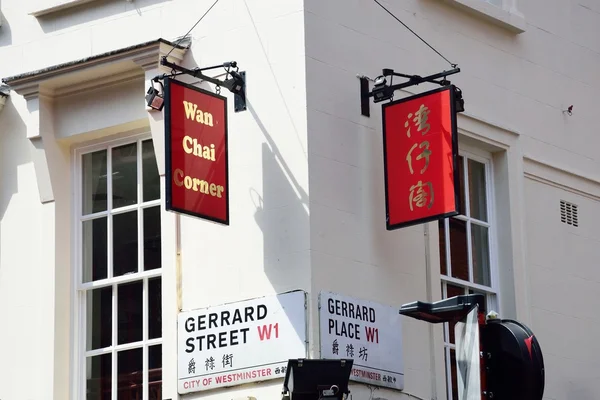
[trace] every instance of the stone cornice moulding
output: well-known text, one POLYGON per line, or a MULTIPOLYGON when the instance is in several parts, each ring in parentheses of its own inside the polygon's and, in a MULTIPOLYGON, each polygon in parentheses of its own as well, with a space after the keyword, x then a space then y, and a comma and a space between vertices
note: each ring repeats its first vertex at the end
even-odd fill
POLYGON ((530 155, 526 154, 523 156, 524 164, 524 176, 528 178, 554 187, 559 188, 596 201, 600 201, 600 182, 597 178, 586 175, 580 172, 539 159, 535 158, 530 155))
POLYGON ((58 99, 87 92, 91 92, 97 90, 128 83, 137 80, 143 80, 144 77, 137 68, 112 76, 105 76, 60 88, 53 90, 47 90, 43 92, 39 94, 45 94, 58 100, 58 99))
POLYGON ((474 115, 466 112, 458 113, 458 130, 459 134, 469 137, 479 142, 479 144, 492 153, 498 151, 507 150, 515 145, 521 134, 516 130, 474 115))
POLYGON ((81 92, 89 88, 97 88, 100 84, 107 85, 120 81, 137 72, 143 77, 143 71, 155 68, 170 72, 160 64, 160 60, 170 52, 168 60, 175 63, 180 63, 189 47, 189 40, 177 46, 173 43, 162 39, 152 41, 74 61, 2 79, 2 81, 18 94, 27 98, 36 96, 45 85, 56 79, 72 78, 73 82, 66 83, 57 89, 46 89, 46 95, 51 96, 55 93, 59 96, 69 95, 70 87, 75 87, 74 91, 81 92), (128 62, 130 66, 121 72, 98 78, 92 78, 81 76, 83 72, 90 72, 97 71, 101 73, 104 68, 114 67, 119 64, 125 66, 128 62))
POLYGON ((523 14, 518 11, 516 4, 517 0, 503 0, 503 4, 501 8, 484 0, 440 0, 453 7, 460 9, 473 16, 489 22, 506 30, 515 34, 519 34, 525 32, 527 28, 526 20, 523 14))
POLYGON ((92 2, 97 0, 61 0, 59 1, 55 0, 52 4, 43 6, 34 6, 28 14, 37 18, 50 15, 50 14, 92 2))
MULTIPOLYGON (((188 48, 189 41, 184 46, 176 45, 163 39, 156 40, 90 57, 3 79, 9 88, 26 99, 29 113, 25 121, 27 137, 32 144, 31 153, 38 185, 39 197, 42 204, 50 203, 55 201, 53 178, 57 185, 57 172, 62 170, 60 150, 54 126, 54 104, 65 96, 92 91, 100 88, 123 83, 138 79, 144 79, 149 71, 167 71, 160 63, 161 59, 170 52, 168 59, 175 63, 180 63, 188 48)), ((139 93, 142 102, 144 93, 139 93)))

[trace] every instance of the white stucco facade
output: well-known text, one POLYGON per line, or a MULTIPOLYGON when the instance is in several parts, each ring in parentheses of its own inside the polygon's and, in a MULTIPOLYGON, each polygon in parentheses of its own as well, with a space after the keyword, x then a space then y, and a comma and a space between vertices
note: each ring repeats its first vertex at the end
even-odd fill
MULTIPOLYGON (((220 0, 183 43, 172 51, 173 45, 214 2, 192 0, 34 1, 0 0, 0 77, 6 78, 11 90, 0 113, 0 400, 81 399, 85 391, 81 370, 81 309, 77 288, 80 248, 78 210, 81 177, 75 157, 93 146, 152 138, 160 180, 162 308, 162 399, 277 398, 281 395, 281 379, 179 396, 177 392, 177 311, 190 310, 296 290, 307 292, 308 358, 319 358, 319 292, 334 292, 395 307, 415 300, 436 301, 442 297, 441 278, 438 223, 429 223, 386 232, 380 105, 371 104, 371 117, 360 116, 359 74, 375 78, 384 67, 408 74, 429 75, 451 67, 372 1, 312 0, 220 0), (235 60, 247 75, 247 111, 234 114, 232 93, 221 91, 229 100, 229 156, 230 226, 224 226, 165 211, 164 113, 147 109, 144 96, 152 78, 168 71, 159 60, 170 51, 169 59, 190 69, 235 60)), ((546 370, 545 400, 596 399, 600 322, 594 310, 599 306, 600 212, 600 138, 595 120, 600 86, 600 2, 593 0, 568 1, 504 0, 502 7, 480 0, 414 0, 382 3, 462 70, 449 79, 463 90, 466 111, 458 116, 460 150, 486 165, 489 254, 494 303, 501 316, 523 322, 535 332, 542 348, 546 370), (577 225, 561 223, 561 201, 577 206, 577 225)), ((405 318, 401 319, 405 392, 350 384, 353 397, 447 399, 443 327, 405 318)), ((395 94, 397 98, 434 87, 423 84, 395 94)), ((215 86, 202 82, 197 85, 212 91, 215 86)), ((198 83, 194 78, 180 77, 186 83, 198 83)))

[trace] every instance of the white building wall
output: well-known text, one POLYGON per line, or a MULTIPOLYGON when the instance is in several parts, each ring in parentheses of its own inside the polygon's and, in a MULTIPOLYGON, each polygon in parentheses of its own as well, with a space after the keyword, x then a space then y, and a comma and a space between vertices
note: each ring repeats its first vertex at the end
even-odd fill
MULTIPOLYGON (((37 354, 42 354, 41 362, 47 363, 47 353, 38 339, 39 333, 45 330, 41 317, 46 310, 41 296, 43 283, 39 277, 42 272, 42 262, 39 252, 30 251, 32 245, 38 246, 42 237, 42 228, 39 223, 41 219, 42 209, 39 200, 34 168, 30 160, 29 144, 26 140, 25 126, 12 101, 8 101, 0 117, 1 130, 0 149, 0 217, 0 310, 0 317, 3 322, 0 331, 0 352, 2 356, 0 385, 3 397, 15 398, 20 396, 18 386, 13 386, 11 382, 19 382, 25 385, 24 373, 30 366, 30 359, 37 354), (23 224, 24 215, 31 223, 27 226, 23 224)), ((29 394, 30 398, 43 398, 43 393, 37 388, 32 386, 29 394)))
MULTIPOLYGON (((235 59, 247 73, 249 108, 245 113, 230 113, 230 156, 231 226, 224 227, 181 216, 182 308, 186 310, 296 289, 309 291, 309 356, 318 357, 318 292, 333 291, 394 306, 415 300, 435 300, 440 297, 436 224, 408 228, 392 232, 385 231, 380 107, 371 105, 372 118, 360 117, 357 73, 375 77, 384 68, 424 75, 451 68, 371 1, 308 1, 221 0, 192 34, 192 46, 183 60, 186 67, 204 66, 235 59)), ((463 70, 449 79, 463 90, 468 115, 459 116, 461 141, 494 152, 503 316, 529 323, 539 339, 547 361, 547 399, 593 399, 597 367, 592 358, 598 353, 594 340, 600 326, 593 314, 597 286, 593 266, 597 259, 600 172, 599 139, 595 129, 596 91, 600 86, 600 7, 592 1, 573 3, 559 0, 515 2, 524 19, 507 28, 452 5, 474 3, 466 0, 382 3, 463 70), (559 223, 558 199, 579 203, 581 223, 576 231, 559 223), (561 345, 566 342, 590 345, 577 350, 561 345), (561 111, 574 104, 572 117, 561 111), (562 302, 555 293, 568 297, 562 302), (545 177, 534 181, 529 175, 545 177)), ((68 376, 73 366, 67 350, 71 328, 70 239, 70 179, 53 179, 55 202, 40 202, 40 172, 34 167, 35 143, 27 138, 33 116, 24 98, 13 91, 0 117, 0 399, 65 399, 72 387, 68 376)), ((0 77, 6 77, 107 52, 161 37, 171 40, 183 35, 213 2, 148 0, 95 2, 38 17, 27 14, 58 2, 1 0, 0 77)), ((52 129, 60 150, 52 153, 55 176, 69 177, 69 146, 127 129, 151 130, 142 97, 145 90, 141 68, 139 77, 124 85, 96 91, 93 95, 72 95, 54 102, 52 129)), ((403 318, 403 338, 406 392, 426 398, 445 398, 441 328, 403 318)), ((279 396, 281 380, 206 393, 211 398, 254 396, 258 399, 279 396)), ((176 398, 175 352, 164 350, 165 398, 176 398)), ((174 251, 174 216, 163 211, 163 249, 174 251)), ((167 321, 163 348, 174 350, 174 321, 167 321)), ((369 396, 369 389, 353 384, 354 397, 369 396)), ((166 256, 165 271, 174 272, 176 258, 166 256)), ((396 392, 380 390, 375 397, 396 398, 396 392)), ((177 294, 172 287, 165 302, 174 305, 177 294)))
MULTIPOLYGON (((515 318, 529 325, 537 335, 547 359, 546 399, 594 398, 590 377, 598 374, 591 358, 598 353, 594 341, 599 324, 589 311, 599 304, 592 294, 598 285, 590 275, 597 258, 597 218, 599 214, 600 162, 595 150, 600 143, 594 122, 600 63, 600 20, 596 3, 579 4, 563 1, 516 1, 516 6, 525 19, 524 32, 516 34, 513 27, 502 26, 455 4, 478 4, 474 1, 416 1, 402 2, 381 2, 461 69, 461 73, 448 78, 462 89, 467 113, 459 115, 460 144, 473 145, 492 152, 494 160, 496 218, 498 222, 497 249, 500 272, 502 317, 515 318), (551 188, 553 177, 542 183, 525 180, 523 156, 566 171, 564 187, 551 188), (566 225, 560 223, 559 199, 571 200, 580 206, 580 217, 586 220, 565 239, 566 225), (581 352, 573 352, 565 343, 584 343, 581 352), (575 107, 572 117, 563 112, 571 103, 575 107), (574 196, 566 190, 584 191, 585 197, 574 196)), ((357 74, 374 78, 386 67, 401 73, 427 75, 452 68, 372 1, 306 1, 306 45, 308 125, 311 199, 320 206, 311 208, 311 237, 321 239, 313 246, 312 269, 320 278, 313 281, 316 288, 333 287, 395 305, 428 296, 422 225, 395 232, 384 231, 383 168, 380 108, 371 104, 371 119, 361 116, 357 74)), ((427 380, 433 370, 438 373, 431 387, 437 388, 439 398, 445 398, 443 376, 427 362, 430 348, 426 325, 406 319, 403 326, 407 391, 427 398, 434 395, 427 380)), ((432 296, 439 299, 439 267, 433 262, 432 296)), ((435 243, 431 251, 437 253, 437 224, 432 224, 430 231, 435 243)), ((404 95, 433 88, 426 84, 408 89, 404 95)), ((434 340, 441 341, 439 330, 434 340)))

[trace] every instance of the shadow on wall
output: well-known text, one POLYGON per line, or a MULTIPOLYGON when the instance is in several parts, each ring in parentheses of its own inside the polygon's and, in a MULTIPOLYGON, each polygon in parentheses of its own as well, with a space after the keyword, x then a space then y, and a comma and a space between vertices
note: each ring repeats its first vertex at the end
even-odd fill
POLYGON ((254 217, 263 234, 264 271, 275 291, 279 293, 297 289, 306 289, 302 284, 306 279, 305 269, 310 267, 301 261, 308 259, 308 246, 302 249, 302 243, 309 243, 309 226, 308 195, 295 178, 294 173, 289 169, 276 144, 252 106, 249 102, 248 109, 267 142, 262 144, 262 170, 263 190, 262 197, 256 193, 252 194, 253 198, 258 198, 257 209, 254 217))
MULTIPOLYGON (((18 192, 18 184, 17 167, 30 161, 30 144, 28 142, 25 125, 9 97, 3 109, 0 113, 0 262, 2 258, 2 244, 7 245, 2 240, 2 230, 4 218, 6 212, 13 195, 18 192)), ((31 183, 37 185, 36 181, 31 183)))
POLYGON ((12 37, 10 25, 6 18, 5 18, 0 9, 0 19, 1 23, 0 28, 0 47, 13 45, 12 44, 12 37))
MULTIPOLYGON (((109 18, 120 14, 134 10, 140 15, 142 15, 142 8, 169 1, 170 0, 136 0, 133 2, 129 2, 121 0, 106 0, 101 2, 95 2, 85 3, 79 6, 73 7, 44 16, 38 17, 38 21, 42 29, 45 33, 49 33, 69 28, 105 18, 109 18)), ((115 32, 115 34, 120 34, 125 35, 127 32, 115 32)))

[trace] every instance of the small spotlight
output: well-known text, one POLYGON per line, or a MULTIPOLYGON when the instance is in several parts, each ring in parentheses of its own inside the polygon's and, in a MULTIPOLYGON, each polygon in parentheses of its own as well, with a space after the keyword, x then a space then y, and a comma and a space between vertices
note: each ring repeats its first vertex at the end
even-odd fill
POLYGON ((164 99, 163 97, 158 90, 153 87, 155 86, 151 86, 148 90, 146 95, 145 97, 148 107, 149 107, 155 110, 161 111, 164 105, 164 99))
POLYGON ((376 103, 390 99, 393 97, 393 92, 387 84, 387 79, 383 76, 378 76, 374 81, 374 87, 372 91, 373 96, 374 100, 374 103, 376 103))
POLYGON ((228 79, 223 82, 223 86, 229 90, 234 94, 238 95, 242 93, 244 89, 244 85, 245 83, 241 75, 236 72, 231 71, 230 74, 233 78, 228 79))
POLYGON ((462 90, 457 87, 455 87, 455 110, 457 113, 466 111, 465 110, 464 103, 464 100, 462 96, 462 90))

